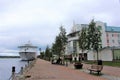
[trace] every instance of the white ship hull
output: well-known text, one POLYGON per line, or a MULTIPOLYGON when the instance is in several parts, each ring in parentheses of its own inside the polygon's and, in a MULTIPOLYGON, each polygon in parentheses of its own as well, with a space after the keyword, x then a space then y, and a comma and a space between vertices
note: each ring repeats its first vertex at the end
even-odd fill
POLYGON ((29 60, 33 60, 37 58, 35 57, 37 57, 35 52, 19 52, 19 54, 22 60, 26 61, 29 60))
POLYGON ((32 60, 36 59, 37 55, 37 51, 38 47, 37 46, 33 46, 30 42, 27 44, 23 44, 25 45, 18 46, 19 50, 19 54, 22 60, 32 60))

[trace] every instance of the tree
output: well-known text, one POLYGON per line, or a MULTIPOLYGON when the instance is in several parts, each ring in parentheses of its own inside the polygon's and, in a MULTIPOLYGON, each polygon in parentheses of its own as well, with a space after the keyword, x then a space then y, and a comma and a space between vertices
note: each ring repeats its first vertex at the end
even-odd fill
POLYGON ((61 38, 58 34, 58 36, 56 36, 55 43, 53 46, 54 53, 60 57, 61 55, 62 47, 62 43, 61 38))
POLYGON ((98 29, 98 25, 97 27, 95 21, 94 23, 94 18, 90 23, 88 28, 87 35, 87 49, 91 49, 96 50, 97 54, 97 61, 99 59, 98 56, 98 51, 101 47, 101 33, 99 27, 98 29))
POLYGON ((65 27, 64 29, 62 25, 60 28, 60 33, 56 36, 55 41, 52 46, 52 53, 58 55, 59 57, 63 55, 65 52, 65 46, 67 42, 67 39, 65 27))
MULTIPOLYGON (((83 54, 84 50, 88 49, 87 48, 87 28, 85 27, 84 26, 80 32, 79 37, 78 43, 79 41, 79 48, 81 49, 82 53, 83 54)), ((83 56, 84 56, 84 55, 81 55, 83 56)))
POLYGON ((45 53, 44 52, 40 52, 40 58, 43 59, 45 57, 45 53))
POLYGON ((52 56, 51 52, 49 47, 47 45, 45 52, 45 59, 50 61, 50 59, 52 56))
POLYGON ((63 55, 65 52, 65 47, 67 43, 67 37, 65 27, 64 29, 62 25, 60 28, 59 38, 60 36, 61 40, 61 44, 63 46, 61 46, 63 54, 62 52, 63 55))

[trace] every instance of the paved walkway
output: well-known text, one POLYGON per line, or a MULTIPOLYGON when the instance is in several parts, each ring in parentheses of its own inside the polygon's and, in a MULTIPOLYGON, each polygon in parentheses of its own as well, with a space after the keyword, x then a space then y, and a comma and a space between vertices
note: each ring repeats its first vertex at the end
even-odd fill
MULTIPOLYGON (((116 67, 107 66, 103 66, 102 74, 104 74, 100 76, 106 78, 108 79, 111 80, 120 80, 120 68, 116 67)), ((88 72, 87 68, 91 65, 87 64, 84 64, 84 68, 83 71, 88 73, 88 72), (87 70, 87 71, 86 72, 86 70, 87 70)))
POLYGON ((25 74, 30 75, 31 75, 31 77, 26 79, 27 80, 110 80, 106 78, 105 78, 98 76, 88 74, 90 73, 83 72, 79 70, 76 70, 72 68, 70 68, 63 66, 58 65, 54 65, 49 62, 39 59, 36 61, 36 62, 35 66, 29 71, 25 74))

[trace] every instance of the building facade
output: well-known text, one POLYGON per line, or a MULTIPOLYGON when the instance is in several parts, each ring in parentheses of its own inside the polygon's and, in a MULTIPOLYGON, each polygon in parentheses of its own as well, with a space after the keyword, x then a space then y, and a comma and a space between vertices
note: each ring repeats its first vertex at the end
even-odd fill
MULTIPOLYGON (((66 47, 66 54, 73 55, 73 60, 77 59, 78 60, 84 56, 84 60, 96 60, 96 52, 92 51, 88 51, 86 50, 83 54, 79 48, 79 42, 78 44, 79 34, 83 26, 84 27, 88 27, 88 24, 73 24, 73 26, 70 33, 67 35, 68 39, 68 43, 66 47)), ((102 44, 102 48, 105 48, 110 47, 112 48, 108 48, 112 50, 113 50, 113 47, 115 50, 116 46, 118 51, 118 49, 120 46, 120 27, 112 26, 107 26, 107 24, 103 22, 99 21, 96 21, 96 26, 100 28, 98 29, 100 29, 102 34, 101 36, 102 44)), ((113 55, 112 53, 104 53, 106 52, 105 51, 106 50, 108 51, 108 49, 106 49, 104 49, 104 51, 101 51, 99 51, 99 58, 101 59, 104 58, 104 60, 106 59, 106 61, 109 61, 114 59, 116 58, 110 58, 113 57, 117 54, 119 57, 120 55, 118 52, 116 53, 115 53, 114 52, 114 56, 113 55), (103 55, 109 55, 109 56, 111 55, 111 57, 106 58, 103 57, 106 57, 103 55), (102 52, 103 52, 104 52, 103 54, 102 52)))

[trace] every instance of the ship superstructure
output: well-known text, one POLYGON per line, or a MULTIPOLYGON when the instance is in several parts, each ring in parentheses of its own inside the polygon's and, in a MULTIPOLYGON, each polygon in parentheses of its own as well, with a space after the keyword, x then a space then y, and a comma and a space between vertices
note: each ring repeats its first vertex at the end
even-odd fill
POLYGON ((33 46, 29 41, 29 43, 19 46, 18 45, 19 50, 19 54, 22 60, 32 60, 36 59, 37 55, 37 51, 38 47, 37 46, 33 46))

